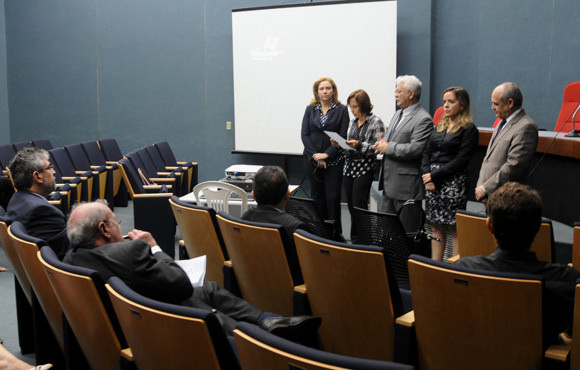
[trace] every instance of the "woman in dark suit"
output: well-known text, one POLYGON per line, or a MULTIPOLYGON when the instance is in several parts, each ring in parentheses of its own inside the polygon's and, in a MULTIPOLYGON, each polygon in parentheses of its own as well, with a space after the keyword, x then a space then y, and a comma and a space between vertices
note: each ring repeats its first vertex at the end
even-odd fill
POLYGON ((455 214, 458 209, 465 209, 467 202, 467 167, 478 145, 478 131, 473 122, 470 106, 469 94, 463 87, 450 87, 444 91, 443 96, 444 116, 433 132, 424 151, 422 161, 422 177, 426 192, 426 207, 427 219, 431 222, 434 239, 432 243, 432 259, 442 260, 446 242, 446 233, 449 228, 452 237, 453 247, 453 255, 457 255, 457 234, 455 224, 455 214))
POLYGON ((323 219, 335 221, 336 230, 341 231, 340 218, 340 205, 342 178, 342 172, 344 164, 344 158, 340 150, 332 146, 329 137, 322 131, 334 131, 346 138, 349 121, 349 115, 346 107, 339 102, 336 85, 332 79, 327 77, 322 77, 313 84, 313 93, 314 97, 306 109, 303 118, 301 132, 301 138, 304 145, 304 157, 305 167, 311 181, 311 195, 323 219))

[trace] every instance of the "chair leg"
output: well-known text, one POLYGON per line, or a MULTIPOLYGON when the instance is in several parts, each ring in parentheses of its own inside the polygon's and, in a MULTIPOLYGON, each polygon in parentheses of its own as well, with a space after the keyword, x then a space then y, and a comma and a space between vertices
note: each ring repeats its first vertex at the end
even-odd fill
POLYGON ((19 344, 22 354, 26 354, 33 353, 35 349, 34 338, 34 330, 32 310, 31 306, 16 276, 14 276, 14 281, 15 289, 18 330, 19 344))

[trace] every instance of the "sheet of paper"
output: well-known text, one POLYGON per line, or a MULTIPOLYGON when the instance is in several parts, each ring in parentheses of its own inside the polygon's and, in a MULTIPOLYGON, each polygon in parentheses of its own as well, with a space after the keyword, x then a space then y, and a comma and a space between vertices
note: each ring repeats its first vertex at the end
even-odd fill
POLYGON ((324 133, 339 144, 340 147, 346 150, 355 150, 347 144, 346 143, 346 139, 341 136, 336 132, 328 131, 325 130, 324 133))
POLYGON ((178 260, 174 262, 179 266, 185 271, 191 282, 193 287, 201 287, 203 284, 206 272, 206 263, 207 259, 206 254, 202 256, 185 260, 178 260))

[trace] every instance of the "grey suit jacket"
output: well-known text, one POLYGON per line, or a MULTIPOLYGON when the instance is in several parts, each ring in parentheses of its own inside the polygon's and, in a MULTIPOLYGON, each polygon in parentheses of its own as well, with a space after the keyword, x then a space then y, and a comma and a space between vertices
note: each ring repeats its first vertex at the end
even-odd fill
POLYGON ((514 118, 505 125, 497 136, 497 127, 494 131, 480 170, 477 186, 483 185, 488 195, 492 193, 503 184, 510 181, 525 182, 530 164, 537 147, 538 141, 538 127, 532 118, 522 109, 514 118))
MULTIPOLYGON (((410 107, 411 111, 398 125, 383 157, 380 185, 382 185, 385 197, 398 200, 423 199, 424 195, 424 187, 421 176, 421 159, 426 144, 432 132, 433 126, 432 117, 418 104, 410 107)), ((385 134, 385 138, 388 138, 400 112, 399 109, 394 115, 385 134)))

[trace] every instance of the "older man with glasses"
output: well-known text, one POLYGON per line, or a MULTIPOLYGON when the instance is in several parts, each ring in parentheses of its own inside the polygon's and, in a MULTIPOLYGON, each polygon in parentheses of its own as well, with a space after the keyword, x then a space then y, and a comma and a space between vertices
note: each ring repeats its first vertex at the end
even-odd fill
POLYGON ((10 222, 19 221, 24 225, 29 235, 33 236, 46 241, 61 260, 70 248, 70 244, 66 235, 66 215, 56 207, 50 204, 46 198, 55 188, 54 166, 50 164, 48 151, 42 149, 30 147, 22 150, 12 159, 8 167, 10 171, 14 185, 17 191, 12 197, 8 205, 6 216, 10 222))

